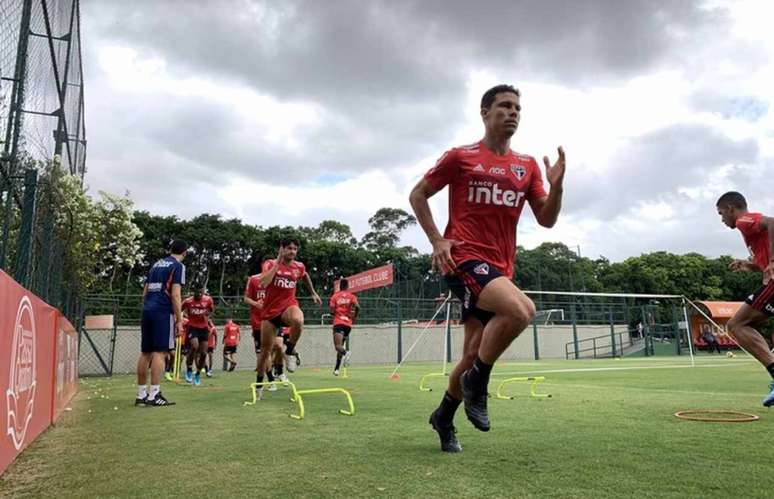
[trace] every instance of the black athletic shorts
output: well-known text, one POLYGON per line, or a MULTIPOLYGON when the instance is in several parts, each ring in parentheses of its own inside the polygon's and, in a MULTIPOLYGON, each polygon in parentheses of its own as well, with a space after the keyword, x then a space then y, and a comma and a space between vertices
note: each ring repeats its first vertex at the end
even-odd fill
POLYGON ((193 339, 198 339, 199 342, 208 342, 209 332, 207 328, 198 328, 189 326, 189 343, 193 339))
POLYGON ((338 333, 343 335, 345 339, 348 337, 351 331, 351 326, 346 325, 342 324, 337 324, 339 325, 333 325, 333 333, 338 333))
POLYGON ((494 279, 504 275, 492 265, 486 262, 478 260, 469 260, 458 265, 454 273, 445 277, 449 289, 461 300, 462 306, 460 322, 465 322, 471 315, 486 325, 495 314, 475 307, 479 295, 485 286, 494 279))
POLYGON ((255 349, 255 353, 260 355, 261 351, 261 330, 259 329, 252 329, 252 336, 254 341, 255 349))
POLYGON ((284 327, 281 327, 277 328, 276 336, 278 337, 282 337, 289 336, 289 334, 286 334, 288 328, 283 326, 284 327))
POLYGON ((234 346, 225 346, 223 350, 224 354, 232 354, 237 352, 237 347, 236 345, 234 346))
POLYGON ((279 330, 280 330, 285 327, 289 327, 289 325, 285 323, 282 319, 282 314, 280 314, 270 319, 264 319, 271 323, 279 330))
POLYGON ((756 310, 768 316, 769 317, 774 316, 774 279, 771 279, 767 285, 764 285, 757 290, 745 300, 745 303, 749 305, 756 310))
POLYGON ((145 353, 160 352, 166 352, 174 347, 174 334, 175 326, 174 315, 166 311, 143 310, 141 318, 141 352, 145 353))

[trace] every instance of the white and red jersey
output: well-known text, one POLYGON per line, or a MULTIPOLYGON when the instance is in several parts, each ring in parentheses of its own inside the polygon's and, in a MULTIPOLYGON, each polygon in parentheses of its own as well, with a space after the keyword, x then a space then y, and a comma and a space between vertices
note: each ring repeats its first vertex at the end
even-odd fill
POLYGON ((330 299, 329 306, 333 316, 333 325, 341 325, 352 326, 354 320, 355 306, 359 303, 356 295, 346 290, 335 292, 330 299))
MULTIPOLYGON (((291 306, 298 305, 296 294, 297 283, 306 273, 304 264, 294 260, 287 265, 280 263, 277 271, 271 283, 266 287, 266 295, 263 306, 262 319, 269 320, 279 315, 286 309, 291 306)), ((276 260, 267 260, 262 267, 262 272, 267 272, 273 268, 276 263, 276 260)))
POLYGON ((736 227, 742 234, 745 243, 750 253, 753 262, 762 272, 766 268, 771 260, 771 250, 769 238, 774 236, 769 234, 767 228, 760 223, 763 216, 761 213, 747 213, 736 219, 736 227))
POLYGON ((224 332, 223 341, 224 346, 229 347, 237 346, 240 342, 241 334, 240 326, 232 321, 230 321, 225 324, 224 328, 224 332))
POLYGON ((214 309, 214 302, 209 295, 203 294, 198 301, 194 297, 190 297, 183 301, 182 306, 182 311, 187 313, 189 327, 200 329, 209 329, 209 315, 214 309))
POLYGON ((468 146, 454 148, 446 152, 424 178, 437 190, 449 185, 449 221, 443 237, 464 243, 451 248, 451 255, 456 265, 471 260, 481 260, 493 265, 506 276, 512 277, 516 246, 516 227, 525 202, 546 196, 540 170, 536 161, 533 157, 512 152, 501 157, 485 147, 482 141, 468 146))
POLYGON ((263 302, 266 296, 266 289, 261 286, 260 277, 259 273, 248 278, 244 294, 248 298, 258 303, 259 307, 253 306, 250 307, 250 317, 252 329, 259 330, 261 326, 263 302))

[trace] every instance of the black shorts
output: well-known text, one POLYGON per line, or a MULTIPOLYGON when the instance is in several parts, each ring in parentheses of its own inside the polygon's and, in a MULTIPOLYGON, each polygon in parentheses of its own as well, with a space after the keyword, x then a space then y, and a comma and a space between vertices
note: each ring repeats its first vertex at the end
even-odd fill
POLYGON ((253 329, 252 332, 252 336, 254 341, 255 349, 255 353, 260 355, 261 351, 261 330, 259 329, 253 329))
POLYGON ((223 350, 223 353, 226 354, 233 354, 237 352, 237 347, 236 345, 234 346, 225 346, 223 350))
POLYGON ((281 337, 290 336, 287 334, 286 333, 288 329, 287 327, 281 327, 277 329, 276 337, 281 337))
POLYGON ((189 326, 189 342, 194 339, 198 339, 199 342, 208 342, 209 336, 209 332, 207 328, 198 328, 189 326))
POLYGON ((482 310, 476 307, 478 296, 486 285, 493 280, 504 275, 489 263, 478 260, 470 260, 458 265, 454 273, 445 277, 450 290, 461 300, 462 306, 460 322, 464 323, 468 317, 473 316, 486 325, 495 314, 489 311, 482 310))
POLYGON ((263 319, 266 320, 272 324, 279 330, 280 330, 285 327, 289 327, 289 325, 285 323, 282 319, 282 314, 280 314, 270 319, 263 319))
POLYGON ((160 352, 167 352, 174 347, 174 327, 175 329, 174 315, 167 311, 155 311, 143 310, 141 320, 141 352, 145 353, 160 352))
POLYGON ((749 305, 753 308, 769 317, 774 316, 774 279, 771 279, 767 285, 764 285, 757 290, 745 300, 745 303, 749 305))
POLYGON ((213 353, 214 351, 214 347, 208 347, 207 350, 208 353, 213 353))
POLYGON ((342 324, 337 324, 339 325, 333 325, 333 332, 334 334, 338 333, 343 335, 345 339, 348 338, 349 335, 351 331, 351 326, 346 325, 342 324))

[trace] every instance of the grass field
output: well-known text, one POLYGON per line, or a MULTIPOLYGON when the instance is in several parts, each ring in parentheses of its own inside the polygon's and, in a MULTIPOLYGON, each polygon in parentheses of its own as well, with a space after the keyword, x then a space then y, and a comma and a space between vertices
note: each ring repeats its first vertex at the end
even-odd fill
POLYGON ((328 370, 301 368, 292 378, 300 388, 342 386, 351 389, 357 410, 353 418, 336 413, 346 405, 339 394, 305 397, 307 416, 303 421, 291 420, 286 388, 270 394, 255 407, 244 407, 252 372, 217 373, 201 387, 164 384, 163 393, 179 405, 166 408, 134 408, 135 384, 131 376, 83 380, 72 407, 57 426, 39 438, 0 479, 0 496, 6 497, 355 497, 676 497, 774 497, 774 475, 772 471, 774 414, 758 405, 767 388, 767 373, 750 358, 698 357, 696 368, 687 368, 688 358, 650 358, 619 360, 523 362, 497 365, 492 380, 523 374, 542 374, 547 378, 540 388, 553 394, 552 399, 530 399, 528 385, 512 384, 509 391, 520 396, 510 401, 490 399, 491 432, 477 432, 459 411, 456 421, 463 454, 444 455, 426 420, 442 394, 444 379, 434 379, 430 394, 418 390, 420 375, 438 370, 438 365, 408 365, 401 368, 399 381, 386 379, 393 366, 353 366, 351 379, 334 379, 328 370), (734 409, 761 415, 759 422, 726 424, 683 421, 672 416, 678 409, 734 409))

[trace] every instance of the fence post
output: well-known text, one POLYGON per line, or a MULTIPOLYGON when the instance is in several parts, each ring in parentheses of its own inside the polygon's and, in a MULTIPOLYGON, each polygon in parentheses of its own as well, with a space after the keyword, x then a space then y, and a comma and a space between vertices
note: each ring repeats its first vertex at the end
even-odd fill
POLYGON ((34 222, 37 175, 37 170, 33 169, 26 169, 24 179, 24 190, 21 219, 17 245, 15 272, 14 271, 15 280, 25 287, 29 288, 30 274, 29 276, 30 262, 30 255, 32 247, 32 235, 34 222))
POLYGON ((452 357, 451 350, 452 346, 451 339, 451 327, 450 323, 451 305, 451 301, 448 301, 447 304, 446 316, 445 331, 446 353, 446 362, 450 364, 452 357))
POLYGON ((576 305, 574 297, 573 299, 571 312, 573 337, 574 351, 574 358, 577 359, 579 358, 579 343, 577 330, 576 309, 576 305))
POLYGON ((682 355, 681 350, 681 337, 680 333, 679 320, 675 306, 671 304, 672 319, 675 333, 675 351, 678 356, 682 355))
POLYGON ((397 303, 397 362, 400 364, 402 361, 402 317, 401 302, 399 297, 397 303))
POLYGON ((537 323, 535 319, 534 318, 532 323, 533 327, 533 339, 534 353, 534 357, 535 361, 540 359, 538 339, 538 332, 537 323))
POLYGON ((610 327, 611 343, 611 347, 612 357, 617 357, 617 353, 615 335, 614 319, 612 306, 609 313, 610 327))

